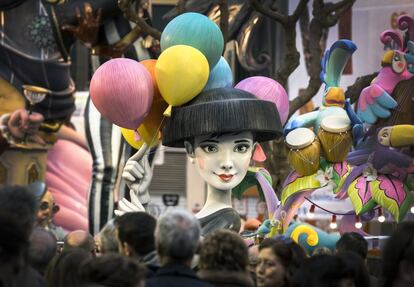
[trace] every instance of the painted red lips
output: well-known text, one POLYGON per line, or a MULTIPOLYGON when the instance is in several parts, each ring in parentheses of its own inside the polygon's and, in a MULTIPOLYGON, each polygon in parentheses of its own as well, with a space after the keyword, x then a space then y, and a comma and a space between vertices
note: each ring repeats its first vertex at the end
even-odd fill
POLYGON ((221 174, 217 176, 223 181, 227 182, 231 180, 233 176, 232 174, 221 174))

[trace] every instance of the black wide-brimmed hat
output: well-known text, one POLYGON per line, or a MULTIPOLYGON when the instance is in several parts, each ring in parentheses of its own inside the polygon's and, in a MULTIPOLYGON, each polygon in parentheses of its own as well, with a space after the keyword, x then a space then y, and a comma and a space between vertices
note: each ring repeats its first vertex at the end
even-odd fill
POLYGON ((276 138, 282 135, 282 127, 276 106, 271 102, 257 99, 255 96, 245 91, 233 88, 218 88, 210 90, 201 93, 184 106, 173 108, 171 117, 167 119, 162 135, 163 141, 163 145, 173 147, 183 147, 186 140, 191 140, 196 136, 215 134, 233 133, 247 131, 252 131, 255 141, 260 142, 268 141, 276 138))

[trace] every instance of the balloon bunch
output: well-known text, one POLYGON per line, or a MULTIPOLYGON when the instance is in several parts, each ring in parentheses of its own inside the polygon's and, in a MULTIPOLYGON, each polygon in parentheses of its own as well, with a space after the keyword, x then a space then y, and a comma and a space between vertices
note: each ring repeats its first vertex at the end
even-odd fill
MULTIPOLYGON (((137 149, 145 142, 150 146, 154 146, 158 144, 161 137, 160 132, 164 117, 171 115, 172 107, 183 105, 191 100, 204 90, 233 86, 233 76, 230 66, 222 56, 224 41, 220 28, 206 16, 196 13, 183 13, 168 23, 161 36, 161 54, 157 60, 146 60, 139 62, 123 58, 113 59, 105 63, 96 71, 91 80, 90 91, 92 101, 100 113, 107 119, 114 124, 121 127, 123 136, 130 145, 137 149)), ((281 114, 282 122, 286 121, 289 106, 288 97, 285 90, 274 80, 263 77, 251 77, 239 83, 236 87, 250 92, 261 99, 274 102, 281 114)))
POLYGON ((90 91, 92 101, 100 113, 107 119, 114 124, 121 127, 122 134, 128 143, 135 148, 139 148, 145 141, 150 147, 158 144, 160 138, 159 134, 163 118, 163 113, 168 116, 171 111, 171 107, 181 105, 189 101, 202 91, 211 76, 209 86, 214 87, 224 84, 218 82, 226 81, 232 83, 231 71, 228 65, 221 56, 224 45, 223 37, 218 26, 204 15, 193 13, 185 13, 172 20, 167 26, 162 34, 161 43, 162 53, 158 60, 146 60, 139 62, 133 60, 122 58, 113 59, 105 63, 96 71, 91 80, 90 91))

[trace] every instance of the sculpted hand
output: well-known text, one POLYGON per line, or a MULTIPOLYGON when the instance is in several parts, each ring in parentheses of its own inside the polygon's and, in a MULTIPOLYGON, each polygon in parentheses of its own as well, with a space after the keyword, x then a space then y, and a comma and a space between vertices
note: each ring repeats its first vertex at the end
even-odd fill
POLYGON ((150 200, 148 189, 152 179, 153 172, 148 160, 148 154, 149 150, 148 145, 144 143, 142 147, 132 157, 128 159, 123 171, 122 176, 130 190, 134 192, 138 199, 141 204, 147 204, 150 200))
POLYGON ((83 16, 82 18, 79 8, 76 8, 76 16, 77 24, 76 26, 72 25, 63 25, 61 30, 67 31, 73 34, 73 36, 83 42, 86 46, 91 47, 96 43, 99 28, 102 15, 102 9, 99 9, 96 16, 94 16, 92 6, 88 3, 84 3, 83 16))
POLYGON ((130 193, 131 202, 124 198, 122 199, 118 202, 118 209, 114 211, 115 215, 117 216, 121 216, 126 213, 131 212, 145 212, 145 209, 143 205, 142 205, 134 191, 131 188, 130 193))
POLYGON ((12 136, 18 139, 22 139, 26 136, 32 141, 36 142, 40 144, 44 144, 45 143, 41 137, 37 135, 37 133, 41 123, 45 120, 42 114, 36 113, 29 114, 28 110, 22 109, 18 109, 11 114, 7 125, 12 136))

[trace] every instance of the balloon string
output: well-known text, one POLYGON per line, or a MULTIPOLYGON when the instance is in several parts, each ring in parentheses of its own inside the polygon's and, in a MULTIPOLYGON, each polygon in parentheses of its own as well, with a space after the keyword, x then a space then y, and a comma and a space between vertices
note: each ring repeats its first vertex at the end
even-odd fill
POLYGON ((152 138, 149 144, 150 148, 151 147, 153 143, 154 143, 157 136, 159 136, 160 130, 163 124, 166 117, 167 116, 163 116, 162 120, 161 120, 160 124, 157 129, 152 138))

